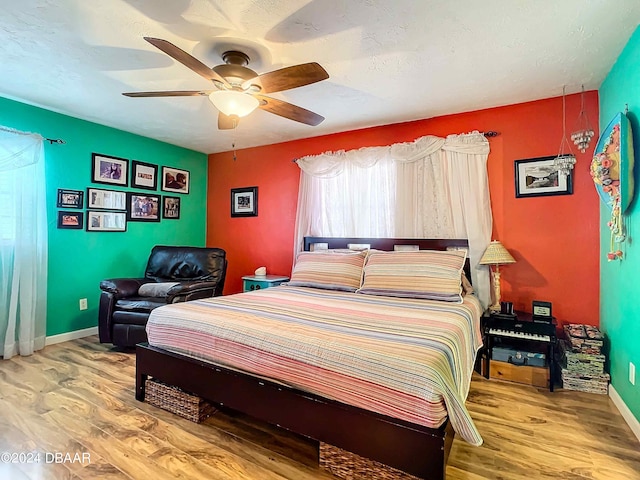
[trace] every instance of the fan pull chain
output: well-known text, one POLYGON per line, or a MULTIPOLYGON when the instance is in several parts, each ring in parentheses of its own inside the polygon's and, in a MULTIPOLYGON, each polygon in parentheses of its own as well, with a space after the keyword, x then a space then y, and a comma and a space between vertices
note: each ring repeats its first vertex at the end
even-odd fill
POLYGON ((232 143, 233 153, 233 157, 234 163, 237 159, 235 147, 235 143, 232 143))

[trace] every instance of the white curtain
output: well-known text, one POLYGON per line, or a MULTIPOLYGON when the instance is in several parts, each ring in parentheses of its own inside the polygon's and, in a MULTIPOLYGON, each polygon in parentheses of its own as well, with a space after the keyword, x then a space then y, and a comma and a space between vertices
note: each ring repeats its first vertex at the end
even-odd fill
POLYGON ((41 136, 17 131, 0 126, 0 355, 7 359, 17 354, 28 355, 44 347, 46 334, 47 255, 47 227, 45 193, 45 173, 43 140, 41 136))
POLYGON ((412 142, 349 151, 331 152, 297 159, 301 174, 296 223, 295 255, 301 250, 304 236, 402 237, 409 238, 465 238, 469 240, 469 254, 473 284, 480 300, 486 307, 490 302, 489 270, 478 263, 491 238, 492 220, 486 164, 489 148, 488 141, 481 133, 450 135, 445 139, 433 136, 422 137, 412 142))

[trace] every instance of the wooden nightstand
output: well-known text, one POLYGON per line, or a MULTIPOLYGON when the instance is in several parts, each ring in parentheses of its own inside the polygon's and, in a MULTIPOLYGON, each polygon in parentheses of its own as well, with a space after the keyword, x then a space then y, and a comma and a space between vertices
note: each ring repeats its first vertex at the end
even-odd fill
POLYGON ((268 275, 264 276, 259 276, 251 275, 249 276, 243 276, 243 291, 245 292, 263 289, 279 285, 284 282, 289 281, 289 277, 285 276, 268 275))

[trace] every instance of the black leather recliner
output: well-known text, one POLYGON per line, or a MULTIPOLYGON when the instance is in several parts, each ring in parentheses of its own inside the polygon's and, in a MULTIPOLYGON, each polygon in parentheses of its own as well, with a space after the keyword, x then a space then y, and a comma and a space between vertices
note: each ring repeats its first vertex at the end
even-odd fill
POLYGON ((101 343, 111 343, 120 347, 132 347, 139 343, 148 341, 145 328, 150 312, 157 307, 168 304, 222 295, 227 267, 226 252, 219 248, 186 247, 174 246, 156 246, 152 249, 147 265, 144 278, 121 278, 104 280, 100 284, 101 293, 99 309, 99 337, 101 343))

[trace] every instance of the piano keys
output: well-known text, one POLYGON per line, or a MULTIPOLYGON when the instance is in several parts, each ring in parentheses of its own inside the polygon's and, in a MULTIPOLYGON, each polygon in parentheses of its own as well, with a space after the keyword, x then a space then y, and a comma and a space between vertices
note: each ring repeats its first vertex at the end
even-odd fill
POLYGON ((496 336, 503 336, 521 339, 527 340, 531 340, 543 342, 550 342, 552 338, 548 335, 543 335, 535 333, 530 333, 525 331, 515 330, 505 330, 493 328, 489 328, 489 333, 496 336))

